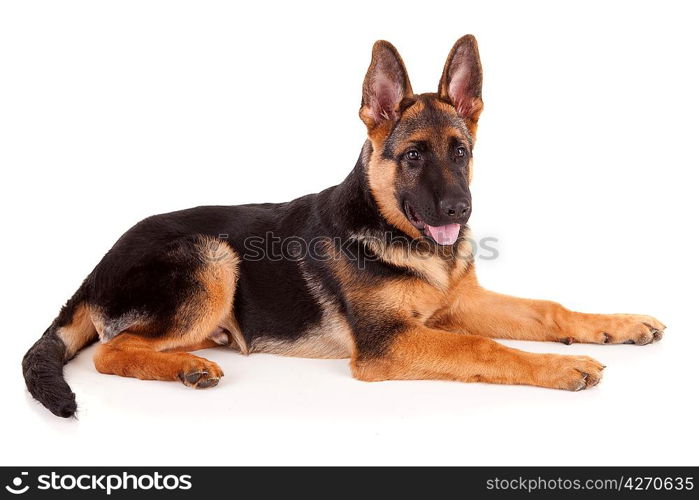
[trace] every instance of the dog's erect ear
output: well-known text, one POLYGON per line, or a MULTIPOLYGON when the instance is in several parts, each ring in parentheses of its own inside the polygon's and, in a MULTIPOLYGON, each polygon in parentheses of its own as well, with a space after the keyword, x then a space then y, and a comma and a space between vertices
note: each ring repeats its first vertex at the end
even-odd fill
POLYGON ((447 100, 454 105, 458 113, 466 122, 470 129, 475 133, 475 127, 483 106, 481 97, 482 83, 482 69, 476 40, 473 35, 466 35, 458 40, 453 47, 447 59, 439 85, 439 94, 440 98, 447 100))
POLYGON ((370 130, 383 123, 397 121, 399 114, 399 105, 404 98, 412 96, 412 90, 406 69, 398 52, 393 45, 388 42, 381 40, 374 44, 372 52, 372 59, 363 83, 362 105, 360 111, 360 117, 370 130))

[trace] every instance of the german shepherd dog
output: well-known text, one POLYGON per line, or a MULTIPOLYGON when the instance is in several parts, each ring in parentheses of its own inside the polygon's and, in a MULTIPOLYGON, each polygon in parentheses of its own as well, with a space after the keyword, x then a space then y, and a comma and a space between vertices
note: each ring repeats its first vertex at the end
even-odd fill
POLYGON ((399 52, 387 41, 376 41, 364 83, 359 114, 369 133, 354 169, 341 184, 287 203, 200 207, 146 218, 124 234, 97 265, 22 361, 28 391, 58 417, 70 417, 77 411, 75 396, 63 377, 63 365, 85 346, 99 340, 93 361, 98 372, 152 380, 180 381, 187 386, 201 389, 216 386, 224 373, 218 365, 189 351, 225 345, 243 354, 258 352, 317 358, 349 358, 352 375, 359 380, 435 379, 506 384, 521 384, 576 391, 597 385, 605 366, 590 357, 531 353, 503 346, 491 338, 606 344, 648 344, 661 338, 665 325, 645 315, 579 313, 553 302, 515 298, 484 290, 477 283, 467 225, 472 208, 470 186, 477 123, 482 109, 482 71, 476 40, 469 34, 458 40, 449 54, 436 93, 414 94, 399 52), (270 238, 293 243, 278 255, 268 250, 270 238))

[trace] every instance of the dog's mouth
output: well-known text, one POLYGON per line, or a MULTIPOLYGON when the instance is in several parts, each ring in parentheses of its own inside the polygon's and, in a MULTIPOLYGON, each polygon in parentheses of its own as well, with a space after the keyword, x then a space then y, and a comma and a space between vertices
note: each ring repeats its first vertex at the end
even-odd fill
POLYGON ((403 205, 403 210, 406 217, 412 225, 424 235, 438 244, 443 246, 452 245, 456 242, 459 236, 462 225, 458 223, 454 223, 438 226, 429 225, 413 208, 406 200, 403 205))

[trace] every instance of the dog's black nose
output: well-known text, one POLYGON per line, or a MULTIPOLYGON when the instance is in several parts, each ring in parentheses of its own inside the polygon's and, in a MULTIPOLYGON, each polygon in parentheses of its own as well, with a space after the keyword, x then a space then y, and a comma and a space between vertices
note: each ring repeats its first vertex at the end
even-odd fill
POLYGON ((440 201, 440 208, 443 214, 451 218, 459 219, 467 216, 470 211, 470 204, 467 199, 459 198, 453 199, 444 199, 440 201))

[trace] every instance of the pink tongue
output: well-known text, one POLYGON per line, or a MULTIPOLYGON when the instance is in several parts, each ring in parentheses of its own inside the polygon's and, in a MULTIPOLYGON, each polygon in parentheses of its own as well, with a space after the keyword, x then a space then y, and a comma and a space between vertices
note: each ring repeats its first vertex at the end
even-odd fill
POLYGON ((436 227, 425 224, 425 228, 429 235, 440 245, 452 245, 458 238, 460 230, 460 224, 450 224, 436 227))

